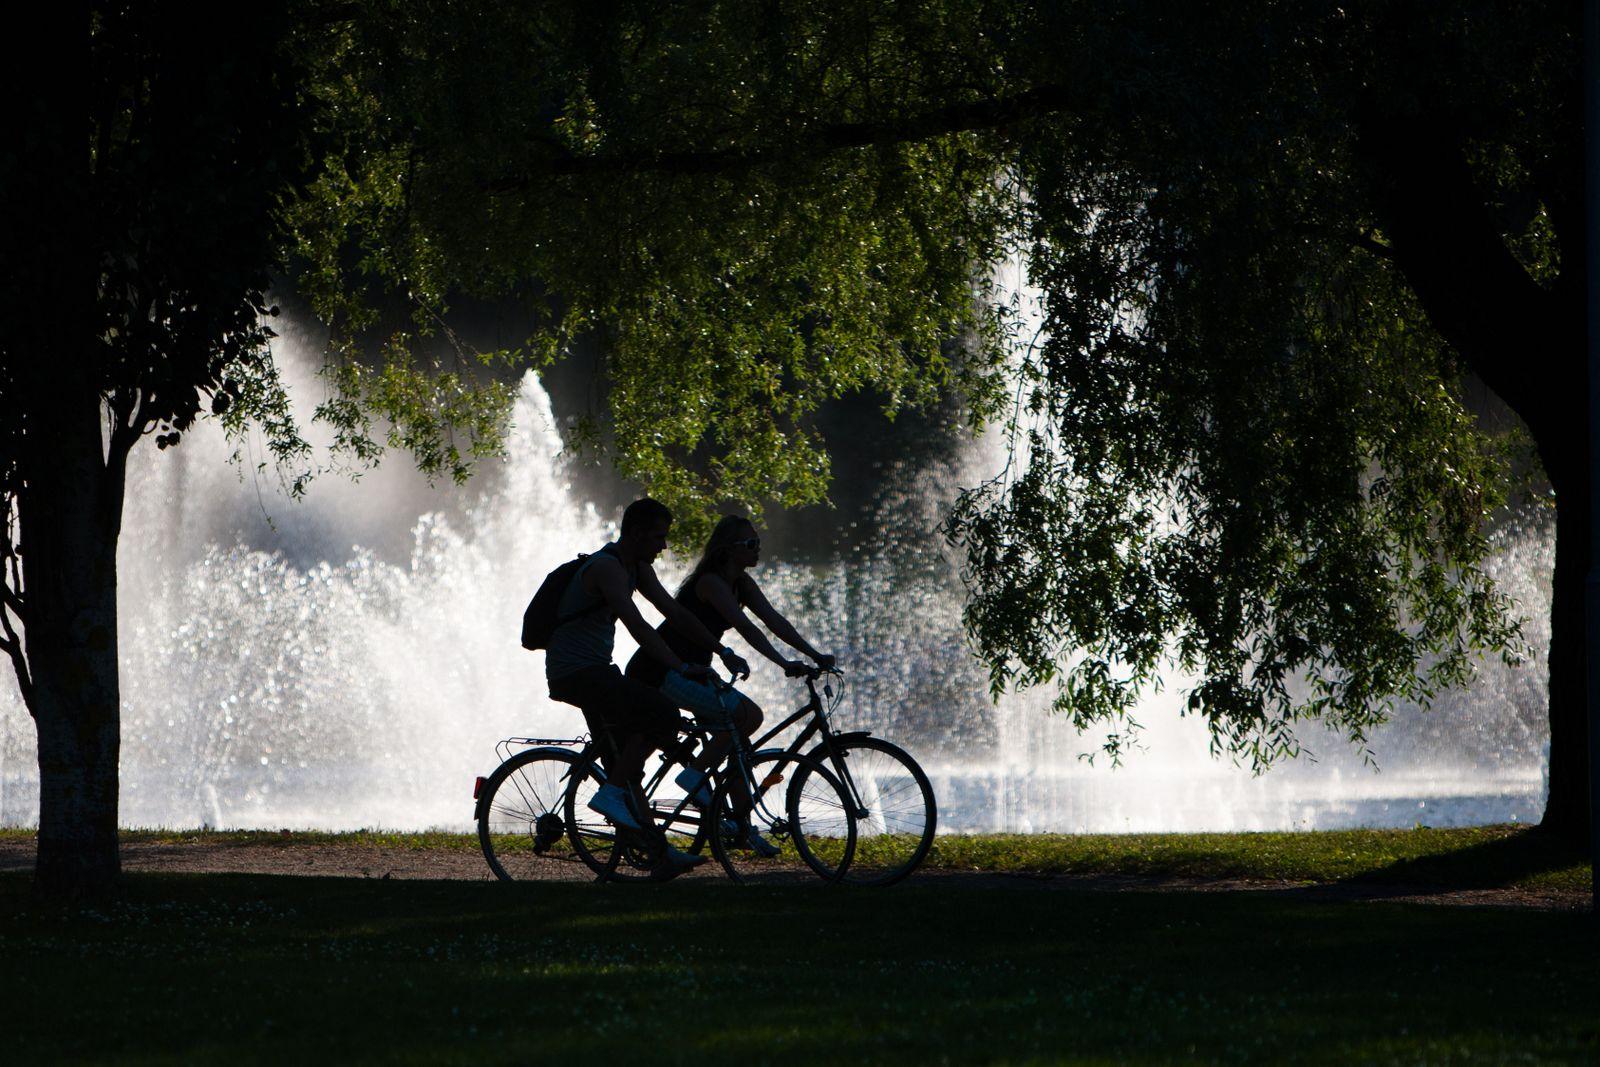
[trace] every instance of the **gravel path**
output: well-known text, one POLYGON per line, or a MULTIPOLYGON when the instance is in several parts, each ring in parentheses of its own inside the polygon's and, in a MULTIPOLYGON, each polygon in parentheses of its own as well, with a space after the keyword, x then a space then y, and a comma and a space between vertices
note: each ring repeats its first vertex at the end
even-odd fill
MULTIPOLYGON (((282 841, 222 842, 123 842, 122 867, 131 872, 230 873, 413 880, 418 879, 493 880, 480 854, 452 849, 402 849, 349 844, 305 844, 286 836, 282 841)), ((906 885, 956 887, 975 890, 995 888, 1105 892, 1257 892, 1289 895, 1310 901, 1388 901, 1460 906, 1486 906, 1583 912, 1591 907, 1588 893, 1516 889, 1457 889, 1358 882, 1320 884, 1235 880, 1212 880, 1114 875, 1004 874, 967 870, 931 869, 918 872, 906 885)), ((0 872, 32 870, 35 844, 26 838, 0 839, 0 872)), ((592 877, 578 864, 550 863, 547 874, 551 880, 586 881, 592 877)), ((691 880, 721 881, 721 871, 712 863, 687 876, 691 880)), ((797 883, 821 885, 812 879, 797 876, 797 883)))

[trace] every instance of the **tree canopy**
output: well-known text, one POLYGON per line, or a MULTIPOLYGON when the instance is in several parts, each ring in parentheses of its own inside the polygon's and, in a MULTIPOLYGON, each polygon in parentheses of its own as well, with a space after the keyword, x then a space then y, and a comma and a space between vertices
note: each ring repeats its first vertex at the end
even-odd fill
MULTIPOLYGON (((807 418, 826 398, 870 388, 892 409, 959 387, 981 408, 993 399, 995 316, 972 292, 999 251, 1007 202, 997 149, 971 133, 905 137, 896 116, 945 102, 945 76, 915 54, 916 26, 894 24, 900 38, 885 35, 887 7, 846 19, 846 7, 616 4, 543 6, 422 4, 370 11, 331 38, 322 85, 338 144, 316 186, 296 210, 307 290, 347 343, 378 329, 392 357, 377 371, 347 359, 334 377, 350 405, 386 413, 443 469, 459 470, 466 457, 437 436, 453 419, 434 416, 398 383, 436 379, 421 335, 442 323, 452 294, 525 298, 541 309, 540 324, 521 351, 489 355, 543 365, 583 335, 599 337, 604 354, 618 467, 687 514, 691 534, 716 501, 811 503, 826 492, 828 458, 807 418), (387 332, 367 281, 409 297, 413 319, 387 332), (900 69, 900 78, 864 81, 856 64, 900 69)), ((367 447, 353 426, 351 449, 367 447)))
MULTIPOLYGON (((1463 372, 1521 359, 1582 359, 1581 347, 1565 354, 1451 345, 1405 269, 1382 179, 1392 127, 1434 124, 1442 163, 1470 168, 1478 201, 1454 220, 1466 232, 1494 213, 1488 236, 1521 273, 1520 287, 1553 293, 1561 270, 1555 218, 1571 209, 1579 135, 1563 95, 1576 83, 1576 29, 1554 8, 1534 18, 1526 7, 1261 4, 1111 5, 1047 23, 1035 39, 1070 42, 1094 69, 1070 114, 1033 124, 1015 156, 1026 202, 1029 277, 1043 294, 1039 341, 1024 361, 1013 470, 965 496, 950 525, 975 578, 968 622, 996 686, 1060 681, 1059 706, 1080 721, 1123 721, 1135 699, 1173 665, 1197 677, 1187 707, 1209 720, 1217 746, 1258 766, 1297 751, 1296 720, 1316 717, 1361 744, 1398 698, 1426 703, 1438 687, 1465 681, 1473 650, 1515 647, 1511 607, 1484 572, 1486 522, 1504 499, 1506 456, 1462 406, 1463 372)), ((1520 288, 1486 294, 1485 315, 1516 321, 1520 288)), ((1479 256, 1452 265, 1465 276, 1503 265, 1479 256)), ((1049 54, 1034 69, 1059 69, 1049 54)))
MULTIPOLYGON (((53 438, 75 393, 104 404, 104 465, 115 483, 98 507, 113 528, 120 519, 122 461, 137 441, 150 434, 161 448, 175 444, 200 415, 219 415, 234 429, 261 423, 284 456, 302 449, 270 358, 267 289, 282 240, 277 201, 303 171, 304 133, 296 73, 272 32, 240 37, 224 19, 209 19, 184 5, 98 5, 90 14, 90 79, 83 96, 31 94, 23 142, 0 158, 0 181, 14 200, 0 236, 12 283, 0 289, 0 390, 7 400, 0 408, 0 592, 0 645, 10 656, 25 696, 31 692, 31 675, 16 622, 29 627, 20 520, 28 495, 48 499, 40 478, 49 470, 61 477, 53 438), (63 134, 86 120, 89 142, 86 168, 78 141, 67 150, 63 134), (90 337, 61 351, 64 323, 82 321, 90 337), (68 110, 81 101, 89 114, 68 110)), ((284 14, 269 4, 261 12, 269 22, 284 14)))
MULTIPOLYGON (((297 217, 320 309, 353 335, 377 322, 357 275, 406 290, 419 323, 438 322, 451 293, 522 294, 546 311, 523 356, 548 361, 586 330, 604 339, 620 469, 694 514, 719 501, 810 501, 825 491, 827 462, 805 420, 823 398, 866 387, 896 404, 959 388, 980 420, 1006 412, 1003 363, 1014 360, 1013 462, 1002 479, 966 494, 948 525, 972 580, 969 630, 996 686, 1058 684, 1058 706, 1082 723, 1110 722, 1117 752, 1135 699, 1174 664, 1198 677, 1188 706, 1211 723, 1218 747, 1259 766, 1298 751, 1297 721, 1317 717, 1360 745, 1397 699, 1420 700, 1467 677, 1475 650, 1516 648, 1510 605, 1485 573, 1486 524, 1505 498, 1505 445, 1483 433, 1461 403, 1460 379, 1471 368, 1518 406, 1507 347, 1529 297, 1553 320, 1570 285, 1576 19, 1561 5, 1208 4, 927 2, 658 5, 620 1, 593 6, 375 4, 329 39, 324 85, 340 145, 297 217), (1436 176, 1437 211, 1479 242, 1455 263, 1494 333, 1462 329, 1413 233, 1423 221, 1396 169, 1436 176), (996 306, 988 271, 1017 256, 1043 301, 1037 325, 996 306)), ((416 337, 400 333, 383 372, 345 370, 342 387, 407 424, 390 391, 418 366, 416 337)))

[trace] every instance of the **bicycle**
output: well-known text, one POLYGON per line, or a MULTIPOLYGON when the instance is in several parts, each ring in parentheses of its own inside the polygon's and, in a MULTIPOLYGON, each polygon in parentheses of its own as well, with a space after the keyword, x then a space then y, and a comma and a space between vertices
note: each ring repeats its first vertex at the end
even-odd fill
POLYGON ((753 742, 752 748, 762 751, 780 734, 806 719, 810 720, 783 751, 799 755, 814 736, 821 739, 806 755, 831 770, 847 791, 857 823, 856 847, 847 870, 840 872, 839 882, 862 886, 887 886, 903 880, 923 862, 935 838, 938 809, 931 784, 925 772, 904 749, 867 731, 835 732, 831 717, 845 697, 842 683, 836 696, 832 680, 825 681, 820 695, 816 683, 821 677, 844 678, 838 669, 806 668, 805 680, 809 696, 805 704, 753 742))
MULTIPOLYGON (((604 781, 607 744, 582 736, 568 739, 515 737, 497 744, 503 762, 490 776, 476 780, 474 795, 480 845, 493 873, 504 881, 552 878, 556 861, 582 862, 602 881, 635 881, 656 877, 665 836, 616 828, 586 806, 604 781)), ((658 827, 697 853, 707 845, 731 880, 740 883, 788 882, 798 878, 793 866, 775 861, 750 863, 734 856, 751 827, 793 852, 811 872, 834 882, 849 870, 855 846, 855 819, 843 785, 824 767, 799 753, 753 752, 742 738, 736 738, 704 814, 686 797, 656 800, 674 759, 662 759, 645 784, 658 827), (752 802, 748 811, 741 800, 746 794, 752 802)), ((675 759, 686 761, 694 745, 708 742, 713 731, 684 719, 684 738, 674 750, 675 759)))

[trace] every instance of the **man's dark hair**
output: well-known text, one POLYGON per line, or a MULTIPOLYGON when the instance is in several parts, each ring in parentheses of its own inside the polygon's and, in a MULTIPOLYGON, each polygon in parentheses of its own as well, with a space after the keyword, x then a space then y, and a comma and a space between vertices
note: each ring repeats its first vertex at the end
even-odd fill
POLYGON ((670 509, 655 499, 646 497, 637 500, 628 505, 624 511, 621 522, 621 535, 626 536, 632 532, 647 528, 661 522, 671 523, 673 517, 670 509))

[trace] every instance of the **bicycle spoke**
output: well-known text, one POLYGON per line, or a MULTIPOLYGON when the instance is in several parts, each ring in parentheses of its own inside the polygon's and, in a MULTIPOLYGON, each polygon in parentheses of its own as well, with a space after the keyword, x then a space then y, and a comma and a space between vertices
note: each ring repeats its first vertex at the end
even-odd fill
POLYGON ((711 837, 712 851, 732 880, 743 883, 780 884, 809 880, 819 874, 832 879, 848 864, 855 838, 854 819, 849 801, 835 779, 813 761, 790 753, 767 753, 749 761, 749 780, 753 785, 753 806, 745 813, 733 794, 739 778, 730 775, 719 787, 713 799, 715 833, 711 837), (763 843, 746 837, 747 829, 760 835, 764 842, 780 849, 777 856, 762 858, 756 849, 763 843), (829 862, 818 861, 818 853, 829 857, 829 862))
POLYGON ((841 880, 858 885, 888 885, 903 878, 921 862, 932 842, 936 827, 936 811, 931 786, 913 759, 897 746, 876 737, 848 735, 835 739, 830 751, 827 745, 816 748, 810 755, 839 770, 854 800, 859 801, 856 853, 841 880))
POLYGON ((503 880, 543 879, 567 875, 556 861, 571 861, 561 803, 573 755, 564 749, 530 749, 512 757, 491 775, 483 787, 487 792, 480 798, 479 841, 492 872, 503 880))

